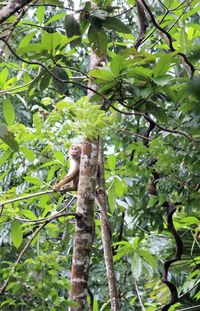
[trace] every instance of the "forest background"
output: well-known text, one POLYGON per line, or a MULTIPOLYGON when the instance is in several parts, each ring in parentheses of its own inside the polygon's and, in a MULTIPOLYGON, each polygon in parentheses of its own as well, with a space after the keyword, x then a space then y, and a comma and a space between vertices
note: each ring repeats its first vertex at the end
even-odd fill
POLYGON ((198 0, 170 1, 99 0, 83 2, 55 0, 15 1, 0 1, 0 179, 0 310, 123 310, 200 310, 200 254, 200 216, 199 207, 200 191, 199 170, 200 148, 199 107, 200 91, 199 65, 200 53, 200 6, 198 0), (81 162, 79 191, 63 194, 52 192, 52 186, 65 176, 69 166, 68 152, 71 145, 82 143, 83 148, 81 162), (76 259, 77 249, 80 254, 81 265, 76 259))

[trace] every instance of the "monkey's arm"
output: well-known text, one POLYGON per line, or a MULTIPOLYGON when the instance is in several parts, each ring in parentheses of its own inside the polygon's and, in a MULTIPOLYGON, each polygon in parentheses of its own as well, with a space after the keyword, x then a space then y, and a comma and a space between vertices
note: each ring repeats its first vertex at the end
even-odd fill
POLYGON ((78 176, 79 172, 79 168, 78 168, 73 171, 75 172, 71 172, 73 173, 67 175, 58 183, 53 187, 53 191, 58 191, 59 189, 67 184, 73 180, 78 176))

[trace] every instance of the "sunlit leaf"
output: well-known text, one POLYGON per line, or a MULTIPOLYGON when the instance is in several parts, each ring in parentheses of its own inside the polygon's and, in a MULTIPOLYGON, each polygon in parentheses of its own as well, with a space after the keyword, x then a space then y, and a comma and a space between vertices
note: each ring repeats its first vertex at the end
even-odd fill
POLYGON ((23 238, 23 236, 20 224, 17 220, 16 220, 12 222, 11 227, 11 237, 13 245, 17 248, 21 245, 23 238))

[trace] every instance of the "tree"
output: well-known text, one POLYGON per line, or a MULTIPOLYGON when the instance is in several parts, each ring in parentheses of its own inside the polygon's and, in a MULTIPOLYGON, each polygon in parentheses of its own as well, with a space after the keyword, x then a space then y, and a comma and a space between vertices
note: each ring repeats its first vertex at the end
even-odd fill
POLYGON ((77 5, 76 1, 49 0, 43 1, 10 1, 0 6, 1 42, 1 62, 0 83, 1 87, 0 154, 0 170, 1 204, 0 208, 1 256, 0 298, 1 310, 89 310, 164 310, 182 310, 199 307, 199 195, 199 76, 199 29, 198 21, 200 9, 198 1, 124 1, 98 0, 77 5), (77 193, 60 194, 53 192, 52 187, 56 181, 65 175, 68 164, 67 154, 71 143, 83 143, 79 188, 77 193))

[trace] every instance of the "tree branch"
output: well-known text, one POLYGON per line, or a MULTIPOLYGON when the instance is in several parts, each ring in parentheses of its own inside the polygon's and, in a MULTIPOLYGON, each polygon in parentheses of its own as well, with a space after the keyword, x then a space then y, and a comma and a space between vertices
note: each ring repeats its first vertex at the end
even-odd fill
POLYGON ((95 89, 87 85, 81 84, 81 83, 66 79, 61 79, 54 74, 51 70, 42 63, 38 61, 29 61, 24 59, 18 55, 4 37, 0 37, 0 40, 4 42, 15 57, 19 60, 25 63, 32 65, 37 65, 41 67, 47 71, 54 79, 62 83, 66 83, 76 85, 80 87, 84 88, 92 92, 93 93, 98 95, 105 100, 110 104, 112 104, 111 103, 107 97, 103 94, 99 92, 95 89))
POLYGON ((55 192, 52 190, 47 190, 45 191, 39 192, 26 195, 21 197, 17 197, 12 199, 10 199, 4 202, 0 202, 0 208, 4 206, 5 205, 19 201, 29 199, 37 196, 53 193, 55 192))
POLYGON ((32 2, 32 0, 20 0, 16 1, 14 0, 10 0, 7 5, 3 7, 0 11, 0 24, 2 23, 11 16, 15 13, 19 11, 21 9, 26 5, 32 2))
POLYGON ((139 46, 140 46, 144 39, 145 38, 146 30, 148 26, 148 24, 145 12, 143 2, 142 4, 141 0, 137 0, 136 4, 137 6, 138 16, 140 27, 139 35, 134 45, 134 46, 137 50, 139 46))
POLYGON ((195 140, 190 136, 186 133, 178 130, 174 130, 166 128, 163 126, 159 124, 150 117, 144 113, 142 112, 136 111, 132 112, 122 111, 117 108, 111 104, 111 107, 116 111, 123 114, 128 115, 136 115, 144 117, 147 121, 152 123, 153 124, 161 130, 167 132, 180 135, 185 137, 191 141, 197 143, 199 143, 199 141, 195 140))

